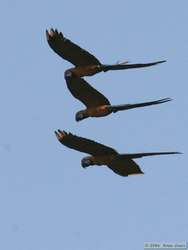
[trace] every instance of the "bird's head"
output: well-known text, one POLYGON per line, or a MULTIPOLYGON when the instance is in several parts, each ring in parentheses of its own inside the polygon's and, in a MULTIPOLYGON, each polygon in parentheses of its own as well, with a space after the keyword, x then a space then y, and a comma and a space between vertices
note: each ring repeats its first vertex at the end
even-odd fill
POLYGON ((88 116, 84 110, 77 112, 75 116, 75 119, 77 122, 82 120, 88 117, 88 116))
POLYGON ((93 165, 91 158, 92 157, 85 157, 81 160, 81 164, 83 168, 85 168, 89 166, 93 165))

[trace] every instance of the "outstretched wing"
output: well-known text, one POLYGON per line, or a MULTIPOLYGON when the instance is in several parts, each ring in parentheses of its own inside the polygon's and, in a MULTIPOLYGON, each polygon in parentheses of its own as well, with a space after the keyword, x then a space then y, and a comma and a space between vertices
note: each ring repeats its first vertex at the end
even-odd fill
POLYGON ((101 105, 110 105, 110 103, 108 99, 102 94, 94 88, 87 82, 82 78, 76 77, 72 76, 74 77, 68 77, 64 78, 66 79, 67 86, 73 96, 84 104, 87 108, 96 107, 100 106, 101 105))
POLYGON ((76 150, 82 152, 87 153, 94 156, 106 155, 117 154, 117 151, 116 151, 112 148, 106 146, 102 144, 95 142, 95 141, 80 137, 64 131, 58 130, 59 131, 55 131, 56 136, 59 141, 64 145, 68 147, 76 150))
POLYGON ((46 30, 46 35, 49 46, 51 47, 53 51, 57 53, 59 56, 75 65, 76 66, 97 65, 99 65, 101 64, 99 60, 94 56, 88 52, 72 42, 68 39, 64 37, 62 33, 57 31, 57 28, 56 30, 52 29, 49 30, 51 31, 46 30))
POLYGON ((109 168, 117 174, 121 176, 125 176, 139 174, 144 174, 138 165, 131 159, 127 159, 125 160, 117 158, 109 164, 108 165, 109 168))

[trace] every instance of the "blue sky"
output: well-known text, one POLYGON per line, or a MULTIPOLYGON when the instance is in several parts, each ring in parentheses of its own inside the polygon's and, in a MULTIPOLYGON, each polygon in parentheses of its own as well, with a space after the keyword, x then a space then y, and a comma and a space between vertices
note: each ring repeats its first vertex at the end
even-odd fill
POLYGON ((188 146, 187 133, 188 120, 187 115, 187 90, 188 43, 187 26, 188 21, 187 10, 188 4, 186 0, 178 1, 121 0, 113 1, 35 1, 1 1, 0 15, 1 37, 1 76, 0 107, 1 112, 0 151, 0 249, 14 250, 86 250, 143 249, 144 241, 187 241, 188 222, 187 215, 188 208, 187 193, 188 184, 187 151, 188 146), (56 55, 48 46, 45 36, 45 29, 51 27, 58 28, 64 35, 96 55, 104 64, 127 60, 133 63, 167 59, 166 63, 151 68, 116 72, 101 73, 87 79, 89 83, 105 94, 113 104, 147 101, 168 97, 174 98, 172 102, 153 107, 122 112, 100 119, 88 119, 76 124, 74 118, 75 112, 83 108, 82 104, 72 97, 66 87, 63 74, 71 65, 56 55), (63 129, 84 137, 93 139, 115 148, 120 152, 177 151, 183 151, 184 155, 141 158, 137 161, 146 175, 124 178, 116 175, 107 168, 93 167, 86 169, 81 168, 80 161, 85 155, 62 146, 54 137, 54 129, 63 129))

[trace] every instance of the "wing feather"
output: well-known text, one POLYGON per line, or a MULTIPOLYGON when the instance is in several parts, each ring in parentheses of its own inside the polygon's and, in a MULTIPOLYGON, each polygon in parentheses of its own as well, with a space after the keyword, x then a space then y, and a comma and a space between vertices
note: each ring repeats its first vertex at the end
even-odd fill
POLYGON ((58 130, 58 133, 56 130, 55 133, 57 137, 57 138, 63 145, 81 152, 87 153, 94 156, 106 155, 117 154, 117 151, 112 148, 96 142, 92 140, 77 136, 70 133, 66 133, 65 131, 58 130))
POLYGON ((142 170, 140 168, 137 164, 136 162, 131 159, 129 159, 123 160, 118 158, 114 160, 107 166, 112 170, 112 171, 121 176, 125 176, 139 174, 143 174, 142 170))
POLYGON ((110 103, 108 99, 102 94, 94 88, 86 81, 82 78, 76 77, 68 77, 64 78, 66 79, 67 86, 73 96, 80 101, 88 108, 97 107, 103 105, 110 105, 110 103))
POLYGON ((87 51, 83 49, 68 39, 64 37, 62 33, 57 31, 58 30, 50 29, 50 31, 46 30, 46 35, 49 46, 51 47, 53 51, 59 55, 59 56, 68 61, 76 66, 96 65, 101 65, 100 61, 93 55, 91 54, 87 51))

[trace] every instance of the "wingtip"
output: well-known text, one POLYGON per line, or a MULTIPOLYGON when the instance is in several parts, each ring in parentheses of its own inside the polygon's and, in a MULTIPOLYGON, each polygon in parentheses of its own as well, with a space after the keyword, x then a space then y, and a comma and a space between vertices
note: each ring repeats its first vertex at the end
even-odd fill
POLYGON ((54 132, 58 140, 60 141, 65 138, 63 137, 66 137, 67 133, 67 132, 63 130, 63 131, 59 129, 57 131, 55 130, 54 132))
POLYGON ((53 28, 49 28, 51 29, 46 29, 46 34, 47 40, 51 40, 49 39, 52 38, 54 36, 54 32, 55 33, 53 28))
POLYGON ((62 133, 65 132, 59 129, 58 130, 59 133, 62 133))
POLYGON ((55 135, 58 140, 60 139, 60 136, 57 131, 54 131, 55 135))
POLYGON ((48 29, 46 29, 46 37, 48 41, 50 37, 49 34, 48 29))
POLYGON ((51 29, 47 29, 46 32, 46 33, 48 37, 49 38, 54 36, 55 32, 53 28, 49 28, 51 29))

